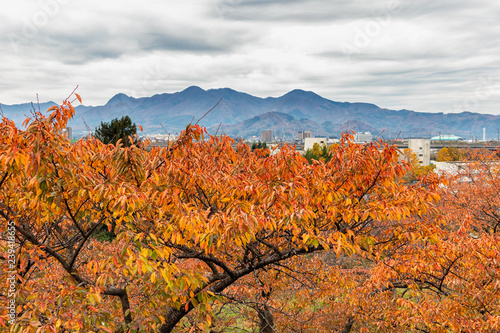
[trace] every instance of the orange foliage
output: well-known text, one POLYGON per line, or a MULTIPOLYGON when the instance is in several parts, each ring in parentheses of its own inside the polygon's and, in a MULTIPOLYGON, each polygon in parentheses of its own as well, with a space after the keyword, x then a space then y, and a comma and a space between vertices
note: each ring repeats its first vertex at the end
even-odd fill
MULTIPOLYGON (((258 309, 283 309, 283 315, 276 314, 276 326, 285 331, 294 325, 284 313, 302 313, 312 321, 301 321, 303 331, 312 331, 315 324, 324 332, 372 318, 367 327, 384 326, 381 320, 391 315, 373 304, 380 301, 396 313, 404 311, 406 303, 396 303, 385 290, 397 278, 403 282, 414 270, 395 275, 397 263, 424 248, 422 244, 437 244, 441 229, 429 216, 437 214, 432 207, 437 199, 437 178, 431 174, 412 187, 399 180, 411 167, 407 162, 398 162, 397 148, 379 144, 357 145, 352 143, 352 133, 345 134, 340 144, 331 149, 331 161, 310 163, 290 147, 284 147, 279 154, 267 157, 252 153, 247 145, 239 144, 236 150, 231 147, 232 140, 227 137, 205 137, 205 130, 198 126, 188 126, 178 139, 165 148, 147 147, 147 141, 129 147, 106 145, 91 137, 71 145, 60 133, 75 110, 67 100, 59 106, 51 108, 48 116, 36 113, 34 118, 26 121, 27 129, 23 131, 5 117, 0 124, 0 234, 6 234, 7 224, 16 224, 16 322, 10 326, 6 312, 1 313, 0 328, 26 332, 197 331, 217 327, 217 310, 239 295, 267 295, 255 300, 258 309), (92 235, 101 225, 116 225, 117 238, 110 243, 97 241, 92 235), (327 264, 324 256, 354 259, 354 267, 343 269, 336 262, 327 264), (313 276, 306 286, 302 281, 308 276, 313 276), (327 319, 334 310, 338 317, 327 319), (309 295, 315 298, 300 303, 309 295)), ((7 241, 1 240, 0 251, 7 254, 7 241)), ((456 258, 453 251, 443 262, 456 258)), ((3 290, 8 282, 3 279, 0 283, 3 290)), ((435 256, 446 251, 436 249, 435 256)))
POLYGON ((446 185, 441 187, 440 192, 441 200, 432 215, 427 215, 421 220, 419 228, 431 231, 430 236, 404 245, 371 269, 370 277, 359 291, 360 296, 354 300, 360 310, 356 317, 361 322, 370 324, 358 326, 360 331, 370 331, 370 325, 386 331, 399 332, 414 331, 437 332, 491 332, 500 330, 500 288, 500 241, 498 230, 500 223, 500 164, 495 154, 482 151, 468 153, 470 159, 462 164, 461 173, 447 176, 446 185))
POLYGON ((454 147, 443 147, 443 148, 439 150, 436 156, 436 160, 440 162, 446 162, 459 161, 464 159, 465 155, 465 153, 463 149, 459 149, 454 147))

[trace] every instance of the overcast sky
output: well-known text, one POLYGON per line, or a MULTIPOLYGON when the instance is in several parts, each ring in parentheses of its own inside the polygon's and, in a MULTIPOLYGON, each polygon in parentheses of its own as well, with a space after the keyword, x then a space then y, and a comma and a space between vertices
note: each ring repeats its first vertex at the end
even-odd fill
POLYGON ((41 101, 53 100, 59 103, 76 85, 85 105, 102 105, 118 92, 137 97, 150 96, 157 93, 172 93, 193 85, 206 89, 228 87, 262 97, 278 97, 293 89, 311 90, 331 100, 374 103, 384 108, 436 112, 460 112, 464 110, 485 113, 500 114, 500 0, 184 0, 84 0, 1 0, 0 25, 0 103, 10 104, 34 101, 38 92, 41 101))

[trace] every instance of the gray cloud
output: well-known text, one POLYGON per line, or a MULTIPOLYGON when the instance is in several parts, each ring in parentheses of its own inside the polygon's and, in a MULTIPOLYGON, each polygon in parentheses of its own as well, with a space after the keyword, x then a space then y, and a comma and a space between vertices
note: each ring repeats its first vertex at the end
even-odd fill
POLYGON ((301 0, 274 0, 269 1, 261 0, 216 0, 215 13, 222 13, 226 19, 256 21, 286 21, 303 24, 306 23, 317 23, 318 21, 347 20, 357 19, 370 16, 379 11, 385 9, 383 5, 388 5, 390 1, 377 3, 367 0, 360 1, 340 0, 334 1, 312 0, 305 1, 301 0))
POLYGON ((116 93, 121 92, 138 97, 181 90, 190 85, 198 85, 206 88, 229 87, 264 97, 281 95, 295 88, 312 90, 332 100, 372 102, 382 107, 437 112, 456 112, 464 110, 500 114, 500 70, 498 66, 500 59, 500 3, 492 0, 445 0, 441 1, 425 0, 335 0, 215 0, 165 1, 159 0, 131 1, 19 0, 7 4, 0 15, 0 46, 2 50, 0 90, 0 103, 11 104, 33 100, 37 92, 42 100, 60 100, 78 84, 80 93, 87 104, 103 104, 116 93))

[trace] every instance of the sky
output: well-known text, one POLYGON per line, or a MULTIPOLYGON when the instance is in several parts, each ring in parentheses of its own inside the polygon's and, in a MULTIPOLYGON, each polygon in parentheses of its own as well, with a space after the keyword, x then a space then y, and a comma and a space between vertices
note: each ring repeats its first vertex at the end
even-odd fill
POLYGON ((334 101, 366 102, 390 109, 407 109, 424 112, 474 112, 500 114, 500 0, 167 0, 1 0, 0 25, 0 104, 17 104, 39 100, 61 102, 77 85, 85 105, 102 105, 119 92, 135 97, 151 96, 158 93, 173 93, 194 85, 207 89, 227 87, 261 97, 278 97, 294 89, 309 90, 334 101))

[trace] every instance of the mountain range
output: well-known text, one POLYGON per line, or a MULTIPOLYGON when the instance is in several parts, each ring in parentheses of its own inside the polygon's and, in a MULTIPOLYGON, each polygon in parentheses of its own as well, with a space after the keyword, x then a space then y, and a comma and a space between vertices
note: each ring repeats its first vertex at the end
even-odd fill
MULTIPOLYGON (((487 137, 496 138, 500 123, 500 116, 468 112, 454 113, 439 113, 419 112, 408 110, 390 110, 367 103, 336 102, 322 97, 310 91, 294 90, 280 97, 261 98, 227 88, 206 90, 193 86, 179 92, 159 94, 149 97, 136 98, 121 94, 114 95, 105 105, 97 106, 80 105, 76 107, 76 114, 69 124, 73 129, 73 133, 83 135, 89 127, 92 131, 102 122, 128 114, 135 123, 142 126, 146 134, 178 133, 190 123, 196 123, 208 110, 213 109, 200 120, 199 124, 206 127, 209 133, 226 134, 235 137, 259 136, 263 130, 272 130, 274 135, 288 139, 297 137, 297 131, 310 130, 313 136, 338 136, 342 131, 351 130, 363 132, 368 131, 386 138, 403 137, 428 137, 440 134, 453 134, 468 138, 472 136, 482 137, 482 129, 486 128, 487 137)), ((13 105, 0 105, 5 116, 20 124, 33 108, 43 111, 56 103, 48 102, 38 106, 30 103, 13 105)))

